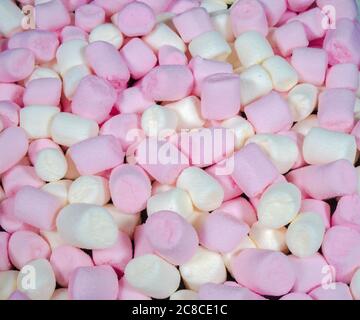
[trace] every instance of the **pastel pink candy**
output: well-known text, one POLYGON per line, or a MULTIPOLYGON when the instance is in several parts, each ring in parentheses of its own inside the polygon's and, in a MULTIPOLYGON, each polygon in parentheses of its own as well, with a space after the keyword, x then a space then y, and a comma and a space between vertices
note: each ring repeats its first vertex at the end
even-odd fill
POLYGON ((32 140, 30 144, 29 145, 28 151, 28 155, 30 162, 34 165, 36 161, 38 155, 41 150, 46 149, 52 148, 61 151, 61 149, 59 145, 54 142, 50 139, 35 139, 37 140, 32 140))
POLYGON ((82 29, 78 27, 74 26, 67 26, 63 28, 60 35, 61 42, 63 43, 67 41, 76 40, 82 40, 87 41, 88 39, 88 34, 82 29))
POLYGON ((336 282, 332 285, 334 285, 334 289, 330 287, 331 285, 332 284, 328 284, 329 288, 324 288, 322 285, 308 293, 315 300, 353 300, 353 298, 351 294, 349 286, 344 283, 338 282, 336 282))
MULTIPOLYGON (((103 41, 96 41, 88 45, 85 50, 85 57, 87 62, 96 75, 106 80, 116 89, 122 90, 122 89, 126 88, 126 85, 130 78, 130 74, 128 68, 124 59, 116 48, 111 44, 107 42, 103 41)), ((109 94, 113 100, 113 92, 109 90, 110 92, 109 94)))
MULTIPOLYGON (((0 116, 2 120, 4 128, 6 128, 14 126, 18 126, 19 122, 19 113, 20 107, 16 103, 12 102, 7 99, 4 99, 4 101, 0 101, 0 116)), ((1 85, 0 87, 0 94, 1 92, 1 85)), ((0 100, 2 99, 0 95, 0 100)))
POLYGON ((232 286, 224 284, 207 283, 201 286, 198 293, 198 299, 201 300, 267 300, 259 295, 246 288, 237 286, 232 286))
POLYGON ((67 9, 61 0, 53 0, 48 2, 42 3, 35 6, 36 14, 36 19, 35 23, 37 28, 42 30, 55 31, 59 30, 71 23, 71 18, 69 13, 67 9))
POLYGON ((98 6, 103 8, 105 11, 107 16, 110 16, 116 13, 120 10, 127 4, 133 1, 134 0, 94 0, 93 3, 98 6))
POLYGON ((310 7, 315 1, 316 0, 288 0, 288 8, 293 11, 300 12, 304 11, 310 7))
POLYGON ((92 267, 80 267, 75 270, 71 275, 69 282, 69 295, 70 299, 75 300, 116 300, 118 295, 118 291, 119 289, 117 276, 115 272, 112 267, 108 266, 96 266, 92 267))
POLYGON ((9 300, 30 300, 25 294, 17 290, 13 292, 8 299, 9 300))
POLYGON ((99 123, 101 123, 107 119, 116 101, 116 92, 109 82, 93 75, 88 75, 81 80, 78 86, 72 101, 71 108, 72 113, 90 119, 94 120, 99 123))
POLYGON ((185 98, 191 93, 193 86, 193 76, 190 70, 187 66, 175 65, 164 65, 153 68, 141 81, 141 90, 145 97, 146 98, 155 101, 176 101, 185 98), (177 84, 176 86, 172 85, 175 83, 177 84))
POLYGON ((189 43, 195 38, 199 36, 204 33, 211 31, 214 29, 208 12, 203 8, 196 8, 190 9, 184 12, 179 14, 172 19, 173 24, 181 37, 185 43, 189 43))
POLYGON ((134 258, 148 254, 154 254, 154 250, 147 238, 147 236, 145 232, 145 224, 140 224, 142 225, 138 225, 135 229, 134 236, 134 258))
POLYGON ((146 74, 156 65, 157 61, 157 57, 152 50, 144 41, 139 38, 133 38, 122 47, 121 51, 120 51, 127 65, 131 75, 135 79, 140 79, 146 74))
POLYGON ((245 0, 236 2, 231 8, 230 13, 231 24, 233 32, 235 37, 237 37, 242 33, 249 31, 257 31, 261 33, 265 36, 268 34, 268 25, 265 12, 262 6, 258 1, 254 0, 245 0))
POLYGON ((216 74, 203 79, 201 90, 201 114, 204 119, 215 120, 222 120, 227 119, 236 115, 239 113, 241 105, 240 98, 240 79, 238 75, 222 73, 223 74, 216 74))
POLYGON ((355 0, 344 1, 340 0, 316 0, 317 6, 321 8, 323 8, 326 6, 333 6, 335 10, 336 14, 336 19, 346 18, 351 19, 356 19, 358 10, 357 5, 355 0))
POLYGON ((249 226, 245 223, 226 213, 216 209, 216 212, 214 212, 207 217, 201 225, 198 231, 199 238, 200 244, 212 251, 215 251, 223 253, 229 252, 235 249, 236 247, 247 234, 249 231, 249 226))
POLYGON ((89 32, 97 26, 105 22, 105 13, 104 9, 98 6, 91 4, 87 4, 81 6, 76 9, 75 14, 75 25, 83 29, 84 31, 89 32))
POLYGON ((58 212, 61 208, 61 203, 58 198, 51 194, 45 191, 36 188, 31 186, 24 186, 15 194, 14 212, 14 216, 21 221, 40 229, 45 230, 52 230, 55 226, 55 220, 58 212))
POLYGON ((352 228, 344 226, 332 226, 326 233, 322 245, 322 253, 329 264, 335 268, 336 274, 336 280, 341 282, 350 283, 351 279, 357 268, 360 268, 360 251, 358 250, 360 243, 360 233, 352 228))
POLYGON ((287 1, 285 0, 258 0, 263 7, 264 10, 266 15, 269 26, 271 27, 277 24, 285 12, 287 7, 287 1))
POLYGON ((15 82, 23 80, 29 76, 33 72, 35 65, 35 58, 33 53, 28 49, 20 48, 15 49, 10 49, 0 53, 0 82, 8 83, 15 82))
POLYGON ((13 83, 0 83, 0 99, 1 103, 3 103, 8 102, 6 103, 12 102, 20 106, 22 106, 23 105, 22 98, 24 90, 25 89, 21 86, 13 83))
POLYGON ((248 120, 253 126, 257 133, 276 133, 280 131, 284 131, 289 129, 292 125, 293 121, 289 106, 279 93, 274 91, 246 106, 244 110, 248 120))
POLYGON ((326 31, 323 27, 323 22, 326 17, 324 13, 317 7, 316 6, 315 8, 302 12, 290 20, 294 20, 298 21, 302 23, 305 29, 308 40, 311 41, 316 39, 323 38, 326 32, 326 31))
POLYGON ((56 280, 59 285, 63 287, 67 287, 69 283, 69 280, 72 274, 77 268, 82 267, 90 267, 94 265, 94 264, 90 256, 82 250, 78 248, 67 245, 63 245, 53 249, 50 258, 50 262, 52 267, 55 274, 56 280))
POLYGON ((147 201, 151 195, 151 183, 149 178, 142 168, 136 165, 124 164, 114 169, 111 173, 109 182, 111 198, 115 206, 121 211, 130 214, 134 214, 139 212, 146 208, 147 201))
POLYGON ((179 0, 171 3, 169 9, 168 7, 169 12, 171 12, 175 14, 179 14, 191 9, 195 8, 200 6, 200 1, 198 0, 179 0))
POLYGON ((327 202, 319 200, 313 199, 303 199, 301 203, 300 213, 309 212, 311 212, 319 214, 322 218, 326 229, 330 228, 330 219, 331 221, 330 214, 330 206, 327 202))
POLYGON ((62 0, 65 6, 68 10, 69 11, 74 11, 79 7, 91 1, 89 0, 62 0))
POLYGON ((89 175, 96 174, 109 169, 112 169, 124 162, 124 153, 118 140, 114 136, 108 135, 103 135, 96 137, 87 139, 74 145, 69 148, 69 153, 78 171, 82 175, 89 175))
POLYGON ((238 254, 231 262, 231 268, 235 278, 238 283, 255 292, 262 295, 275 296, 281 296, 290 292, 296 280, 295 272, 288 257, 281 252, 259 249, 245 249, 238 254))
POLYGON ((345 63, 341 64, 337 64, 331 67, 328 71, 326 79, 326 88, 342 88, 351 90, 356 92, 359 86, 359 73, 357 65, 349 63, 345 63))
POLYGON ((348 133, 353 129, 355 119, 354 118, 354 112, 356 97, 355 93, 353 91, 346 89, 326 89, 319 95, 318 110, 317 118, 321 127, 330 130, 338 131, 348 133))
POLYGON ((119 289, 118 300, 151 300, 151 298, 137 291, 133 288, 131 286, 125 279, 125 277, 122 277, 119 282, 119 289))
POLYGON ((114 245, 106 249, 102 249, 92 250, 92 257, 95 265, 109 265, 119 272, 123 272, 127 264, 132 258, 133 251, 132 250, 132 245, 131 241, 129 237, 126 233, 119 231, 118 239, 114 245))
POLYGON ((44 78, 38 79, 33 80, 28 83, 24 93, 23 100, 25 106, 30 105, 43 105, 58 106, 60 103, 61 94, 62 90, 62 85, 61 80, 54 78, 44 78), (46 94, 42 93, 46 92, 46 94))
POLYGON ((188 60, 185 54, 180 50, 174 47, 169 45, 165 45, 160 48, 158 52, 158 57, 159 65, 187 65, 188 61, 188 60))
POLYGON ((185 263, 191 259, 197 251, 199 242, 198 236, 193 226, 185 220, 185 219, 175 212, 169 211, 159 211, 149 216, 145 224, 144 232, 155 253, 174 265, 180 265, 185 263))
POLYGON ((263 152, 257 145, 251 143, 244 147, 234 155, 234 170, 232 174, 232 177, 241 190, 249 197, 254 197, 261 194, 265 189, 268 186, 274 182, 279 175, 279 173, 276 168, 263 152))
POLYGON ((288 181, 295 184, 302 192, 304 196, 319 200, 325 200, 340 196, 350 195, 356 192, 357 188, 357 174, 355 169, 351 163, 345 159, 341 159, 327 164, 319 165, 312 165, 291 171, 286 177, 288 181))
POLYGON ((140 0, 138 1, 146 4, 152 8, 156 14, 167 11, 173 0, 140 0))
POLYGON ((145 98, 139 86, 133 86, 135 87, 130 87, 122 91, 119 95, 117 100, 116 105, 118 109, 121 113, 142 113, 148 107, 154 104, 154 101, 145 98))
POLYGON ((156 22, 156 18, 153 9, 144 3, 135 1, 128 4, 121 9, 117 16, 115 23, 119 30, 127 36, 130 37, 144 36, 151 32, 154 27, 156 22))
POLYGON ((293 292, 292 292, 280 298, 280 300, 314 300, 309 295, 305 293, 293 292))
POLYGON ((346 196, 340 198, 337 204, 337 206, 331 220, 332 226, 336 226, 337 225, 350 227, 360 232, 360 196, 356 194, 352 195, 346 196))
POLYGON ((16 127, 10 127, 0 132, 0 151, 1 155, 0 160, 0 174, 5 172, 17 163, 26 155, 28 147, 28 139, 26 133, 22 128, 16 127))
POLYGON ((287 23, 288 22, 290 22, 292 18, 296 17, 298 15, 294 12, 289 10, 287 10, 281 17, 277 24, 274 26, 279 27, 280 27, 287 23))
POLYGON ((33 260, 42 258, 47 259, 50 257, 51 252, 50 248, 48 244, 42 237, 35 233, 30 231, 17 231, 12 234, 9 240, 8 247, 8 252, 11 263, 19 270, 28 263, 33 260))
POLYGON ((328 265, 325 259, 318 253, 314 255, 309 257, 304 258, 300 258, 290 254, 289 258, 295 271, 296 278, 292 291, 297 292, 306 293, 320 285, 321 285, 324 278, 324 273, 325 269, 328 265))
POLYGON ((6 232, 1 231, 0 234, 0 272, 2 271, 6 271, 11 269, 11 265, 8 254, 8 244, 10 236, 10 234, 6 232))

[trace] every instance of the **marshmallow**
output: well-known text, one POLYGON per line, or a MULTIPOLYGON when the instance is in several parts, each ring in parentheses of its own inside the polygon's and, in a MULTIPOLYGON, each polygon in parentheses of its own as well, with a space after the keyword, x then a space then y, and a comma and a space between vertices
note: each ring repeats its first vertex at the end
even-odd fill
POLYGON ((227 9, 227 8, 226 4, 222 1, 214 0, 202 0, 200 5, 203 9, 204 7, 208 13, 214 13, 223 10, 227 9))
POLYGON ((118 300, 151 300, 151 298, 150 297, 143 294, 134 289, 125 279, 125 277, 122 277, 119 282, 119 289, 118 300))
POLYGON ((71 19, 70 14, 64 4, 61 0, 53 0, 45 2, 35 5, 36 17, 35 22, 38 29, 44 30, 55 31, 63 28, 71 23, 71 19))
POLYGON ((10 270, 6 271, 0 271, 0 284, 1 282, 0 291, 0 300, 8 300, 12 294, 17 288, 17 279, 19 272, 14 270, 10 270))
POLYGON ((158 55, 159 65, 187 65, 188 61, 188 60, 187 56, 183 52, 176 48, 172 46, 164 46, 159 49, 158 55))
POLYGON ((99 25, 92 29, 89 35, 89 43, 91 43, 99 41, 103 41, 108 43, 112 45, 117 49, 121 49, 119 48, 123 45, 124 38, 122 34, 118 28, 114 25, 110 23, 105 23, 99 25))
POLYGON ((61 238, 58 232, 59 231, 54 230, 52 231, 40 230, 39 234, 44 238, 52 250, 60 246, 66 245, 65 241, 61 238))
POLYGON ((235 135, 235 147, 236 149, 240 149, 246 142, 249 139, 254 135, 254 130, 252 126, 249 121, 240 116, 235 116, 231 118, 229 118, 221 122, 221 126, 225 128, 229 129, 233 131, 235 135))
POLYGON ((23 98, 24 104, 26 106, 36 105, 43 106, 58 106, 60 102, 62 87, 61 80, 54 78, 40 78, 42 79, 37 79, 29 81, 25 90, 23 98), (48 92, 46 96, 42 95, 44 91, 48 92))
POLYGON ((9 0, 3 0, 5 1, 1 1, 0 8, 0 33, 7 37, 8 37, 12 34, 17 31, 20 31, 22 28, 22 24, 24 17, 22 12, 20 9, 13 1, 9 0))
POLYGON ((342 1, 334 0, 317 0, 316 3, 318 7, 324 10, 326 9, 326 6, 333 6, 333 7, 336 12, 336 19, 346 18, 351 19, 351 20, 356 19, 358 10, 355 1, 352 0, 345 3, 342 3, 342 1))
POLYGON ((295 124, 292 128, 292 131, 296 131, 295 132, 304 136, 306 136, 310 131, 313 128, 319 127, 319 125, 317 115, 313 114, 310 115, 304 119, 296 123, 295 124))
POLYGON ((211 16, 211 21, 214 28, 217 31, 223 36, 228 43, 234 41, 235 37, 232 30, 231 23, 230 14, 226 11, 224 11, 211 16))
POLYGON ((169 299, 172 300, 198 300, 197 293, 196 291, 185 289, 181 290, 179 290, 172 294, 169 299))
POLYGON ((79 65, 73 67, 66 71, 62 77, 63 79, 63 88, 65 97, 71 101, 81 80, 85 77, 91 74, 91 72, 89 68, 85 65, 79 65))
POLYGON ((353 300, 349 287, 344 283, 338 282, 336 282, 332 284, 329 284, 329 287, 333 285, 333 289, 326 286, 320 286, 309 292, 309 295, 315 300, 353 300))
POLYGON ((9 259, 8 250, 8 244, 10 236, 10 234, 6 232, 0 232, 0 247, 1 251, 0 260, 0 272, 10 270, 12 265, 11 264, 9 259))
POLYGON ((41 179, 45 181, 50 182, 58 181, 65 177, 66 173, 67 173, 68 167, 67 161, 62 151, 52 148, 45 148, 39 152, 36 158, 34 165, 37 174, 41 179))
POLYGON ((68 195, 70 187, 73 181, 69 180, 58 180, 60 181, 55 181, 47 183, 48 184, 43 185, 41 189, 57 197, 60 202, 62 206, 64 206, 68 204, 68 195))
POLYGON ((286 0, 258 0, 262 6, 265 12, 269 26, 271 27, 276 25, 278 23, 285 12, 287 7, 287 3, 286 0))
POLYGON ((61 30, 60 39, 62 43, 73 40, 81 40, 88 41, 88 34, 84 30, 79 27, 75 26, 66 26, 61 30))
POLYGON ((116 242, 118 230, 116 225, 111 215, 102 207, 94 205, 84 204, 71 204, 61 209, 56 220, 56 225, 61 237, 70 245, 81 248, 88 249, 101 249, 111 247, 116 242))
POLYGON ((356 92, 359 86, 359 80, 358 69, 357 65, 349 63, 342 64, 338 64, 333 66, 328 70, 326 78, 326 88, 337 88, 348 89, 356 92))
POLYGON ((360 197, 357 195, 350 196, 345 196, 340 199, 337 204, 336 210, 332 216, 331 222, 332 226, 338 225, 342 225, 354 228, 356 230, 360 231, 360 221, 357 214, 360 203, 360 197))
POLYGON ((75 26, 79 27, 85 31, 87 32, 91 32, 91 30, 105 22, 105 11, 101 7, 91 4, 84 4, 86 5, 79 6, 75 11, 75 26))
POLYGON ((288 251, 286 243, 286 228, 284 227, 276 229, 271 228, 264 226, 261 222, 257 222, 252 225, 249 234, 250 239, 254 242, 257 248, 262 249, 278 251, 281 251, 285 253, 288 251))
POLYGON ((311 199, 303 199, 301 205, 300 214, 304 213, 309 212, 317 213, 323 220, 326 229, 330 228, 330 206, 327 202, 319 200, 311 199))
POLYGON ((51 300, 69 300, 69 298, 68 289, 62 288, 60 289, 56 289, 54 292, 53 297, 52 295, 51 300))
POLYGON ((353 276, 351 282, 350 286, 351 292, 355 300, 360 300, 360 269, 358 269, 353 276))

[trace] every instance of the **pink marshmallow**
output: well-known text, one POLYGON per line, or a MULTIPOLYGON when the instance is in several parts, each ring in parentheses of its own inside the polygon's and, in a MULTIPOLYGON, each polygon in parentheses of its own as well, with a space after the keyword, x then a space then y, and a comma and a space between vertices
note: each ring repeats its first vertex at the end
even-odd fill
POLYGON ((77 8, 75 12, 75 25, 80 28, 87 32, 89 32, 97 26, 104 23, 105 21, 105 10, 102 8, 98 6, 91 4, 87 4, 77 8))
POLYGON ((287 7, 287 1, 285 0, 258 0, 263 7, 264 10, 266 15, 269 26, 271 27, 277 24, 278 23, 285 12, 287 7))
POLYGON ((174 47, 169 45, 164 45, 166 46, 163 46, 159 49, 158 54, 159 65, 187 65, 188 61, 188 60, 185 54, 180 50, 174 47))
POLYGON ((318 7, 322 9, 326 6, 333 6, 335 10, 336 14, 336 19, 349 18, 347 19, 355 20, 357 17, 358 8, 355 0, 341 1, 343 0, 316 0, 316 3, 318 7))
POLYGON ((326 88, 339 88, 348 89, 356 92, 359 86, 359 75, 358 66, 354 64, 348 63, 338 64, 331 67, 328 71, 326 79, 326 88))
POLYGON ((302 12, 290 20, 292 21, 295 20, 301 22, 303 25, 305 29, 308 40, 310 41, 318 39, 323 38, 326 32, 326 30, 323 26, 324 19, 326 19, 325 15, 318 7, 302 12))
MULTIPOLYGON (((0 103, 12 103, 16 104, 20 106, 23 106, 23 102, 22 97, 23 97, 24 89, 22 86, 16 84, 10 83, 0 83, 0 103)), ((0 110, 2 109, 1 107, 0 110)))
POLYGON ((13 292, 8 299, 9 300, 30 300, 25 294, 17 290, 13 292))
POLYGON ((173 1, 174 0, 138 0, 139 2, 147 4, 147 5, 153 9, 156 14, 159 14, 167 10, 173 1))
POLYGON ((334 288, 331 287, 331 284, 328 284, 329 288, 325 288, 322 286, 320 286, 308 293, 315 300, 353 300, 353 298, 351 294, 349 286, 344 283, 338 282, 337 282, 333 284, 334 288))
POLYGON ((46 149, 52 148, 60 151, 62 150, 59 145, 54 142, 50 139, 37 139, 32 141, 29 145, 28 151, 28 155, 30 162, 34 165, 36 161, 38 155, 41 150, 46 149))
POLYGON ((154 250, 147 238, 145 231, 145 226, 146 225, 142 224, 135 228, 134 237, 134 258, 142 256, 148 254, 153 254, 154 250))
POLYGON ((106 13, 107 16, 110 16, 120 11, 123 7, 129 3, 135 1, 133 0, 93 0, 93 4, 94 4, 104 9, 106 13))
POLYGON ((176 0, 178 1, 173 1, 168 9, 169 11, 175 14, 180 14, 188 10, 199 7, 200 5, 200 0, 176 0))
POLYGON ((61 29, 66 26, 70 24, 71 20, 70 14, 65 6, 61 0, 53 0, 46 2, 42 3, 35 6, 36 14, 36 20, 35 18, 36 27, 41 30, 56 31, 61 29))
POLYGON ((63 43, 67 41, 76 40, 82 40, 87 41, 88 39, 88 34, 82 29, 78 27, 72 26, 67 26, 63 28, 60 35, 61 42, 63 43))
POLYGON ((154 101, 146 99, 138 86, 133 86, 135 87, 130 87, 124 90, 120 93, 116 102, 117 107, 121 113, 142 113, 147 108, 155 103, 154 101))
POLYGON ((6 271, 11 269, 11 265, 8 254, 8 244, 10 236, 10 234, 9 233, 0 231, 0 272, 2 271, 6 271))
POLYGON ((304 11, 310 7, 315 1, 316 0, 287 0, 289 9, 296 12, 300 12, 304 11))
MULTIPOLYGON (((19 113, 20 107, 16 104, 10 101, 4 101, 0 101, 0 114, 4 128, 4 129, 10 127, 14 126, 18 126, 19 122, 19 113)), ((1 87, 0 90, 1 92, 1 87)), ((0 99, 1 100, 1 96, 0 99)))
POLYGON ((62 85, 61 80, 54 78, 44 78, 40 79, 36 79, 29 82, 25 90, 23 98, 24 104, 25 106, 32 105, 43 105, 58 106, 60 103, 61 94, 62 90, 62 85), (46 95, 42 94, 46 91, 46 95))
POLYGON ((300 213, 312 212, 315 213, 319 214, 322 218, 326 229, 330 228, 330 206, 327 202, 319 200, 311 199, 303 199, 301 203, 300 213))
POLYGON ((151 300, 151 298, 135 290, 125 279, 125 277, 122 277, 119 282, 119 289, 118 300, 151 300))
POLYGON ((207 283, 201 286, 199 290, 198 295, 199 300, 267 300, 259 295, 246 288, 237 286, 232 286, 224 284, 207 283))
POLYGON ((336 226, 337 225, 350 227, 360 232, 360 195, 352 195, 348 196, 341 197, 337 204, 337 206, 331 220, 332 226, 336 226))

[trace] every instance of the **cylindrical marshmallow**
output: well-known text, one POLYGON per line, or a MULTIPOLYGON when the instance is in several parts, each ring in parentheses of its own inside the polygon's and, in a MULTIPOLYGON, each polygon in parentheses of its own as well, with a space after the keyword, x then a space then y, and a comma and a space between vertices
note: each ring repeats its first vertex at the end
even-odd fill
POLYGON ((62 151, 57 149, 51 148, 46 148, 40 151, 39 151, 34 164, 35 169, 37 174, 41 179, 45 181, 50 182, 58 181, 65 177, 66 173, 67 173, 68 167, 67 161, 62 151))
POLYGON ((288 252, 285 239, 286 239, 286 228, 284 227, 277 229, 269 228, 258 222, 253 224, 251 228, 249 233, 249 237, 255 244, 257 248, 262 249, 270 250, 279 251, 286 253, 288 252))
POLYGON ((3 0, 5 1, 1 1, 0 8, 0 33, 7 37, 8 37, 13 33, 16 31, 20 31, 22 28, 22 23, 24 18, 23 14, 21 10, 15 3, 10 0, 3 0))
POLYGON ((78 65, 71 68, 64 73, 62 77, 63 81, 63 89, 65 97, 71 101, 81 80, 85 77, 91 74, 91 72, 89 68, 85 65, 78 65))
POLYGON ((120 49, 123 43, 124 38, 122 34, 118 28, 114 25, 111 23, 105 23, 100 25, 99 25, 93 29, 92 30, 89 35, 89 42, 92 43, 98 41, 103 41, 108 43, 112 45, 117 49, 120 49))
POLYGON ((69 180, 58 180, 60 181, 56 181, 48 183, 42 186, 42 190, 47 192, 57 197, 60 202, 62 206, 64 206, 68 204, 68 195, 70 187, 73 181, 69 180))

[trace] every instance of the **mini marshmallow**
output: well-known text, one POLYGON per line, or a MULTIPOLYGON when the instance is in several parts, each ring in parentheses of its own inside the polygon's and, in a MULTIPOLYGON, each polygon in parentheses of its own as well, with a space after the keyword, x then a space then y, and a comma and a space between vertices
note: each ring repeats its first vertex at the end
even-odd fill
POLYGON ((88 41, 88 34, 84 30, 79 27, 75 26, 66 26, 61 30, 60 39, 62 43, 73 40, 81 40, 88 41))
POLYGON ((138 225, 135 229, 134 236, 134 258, 135 258, 149 254, 154 254, 154 251, 152 247, 147 239, 145 232, 145 228, 144 224, 140 224, 142 225, 138 225))
POLYGON ((130 87, 123 90, 119 95, 117 100, 116 105, 120 112, 124 114, 135 113, 141 113, 149 107, 155 103, 155 102, 150 99, 146 98, 139 87, 130 87))
POLYGON ((70 245, 81 248, 88 249, 101 249, 111 247, 116 241, 118 232, 117 227, 111 215, 102 207, 94 205, 84 204, 71 204, 61 209, 56 220, 56 225, 61 237, 70 245))
POLYGON ((230 129, 234 132, 235 136, 235 149, 239 149, 244 145, 246 141, 254 135, 254 130, 252 126, 249 121, 240 116, 235 116, 231 118, 229 118, 221 122, 221 126, 230 129))
POLYGON ((117 49, 120 49, 123 43, 124 39, 123 35, 117 27, 111 23, 105 23, 99 25, 92 29, 89 35, 89 42, 92 43, 98 41, 103 41, 108 43, 112 45, 117 49))
POLYGON ((326 229, 330 228, 330 206, 327 202, 319 200, 311 199, 303 199, 301 205, 300 214, 306 212, 304 213, 309 212, 317 213, 323 220, 326 229))
POLYGON ((65 177, 66 173, 67 173, 68 167, 67 161, 62 151, 56 149, 50 148, 45 148, 38 153, 34 166, 37 174, 42 180, 49 182, 58 181, 65 177))
POLYGON ((6 232, 0 232, 0 247, 1 251, 0 258, 0 272, 10 270, 12 266, 9 259, 8 250, 8 244, 10 236, 10 234, 6 232))
POLYGON ((359 86, 359 82, 358 69, 357 65, 349 63, 342 64, 338 64, 333 66, 328 70, 326 80, 326 88, 337 88, 348 89, 356 92, 359 86))
POLYGON ((130 261, 126 267, 124 276, 127 282, 139 292, 154 298, 161 299, 167 298, 171 295, 178 289, 180 282, 180 275, 178 270, 173 266, 161 258, 152 254, 148 254, 137 258, 130 261), (151 270, 151 272, 147 271, 151 270))
POLYGON ((63 28, 71 23, 71 19, 70 14, 64 4, 61 0, 53 0, 51 1, 44 2, 40 4, 36 4, 35 8, 36 12, 36 17, 35 22, 38 29, 44 30, 55 31, 63 28))
POLYGON ((191 260, 184 264, 180 266, 179 270, 182 278, 184 282, 186 288, 196 291, 204 284, 209 283, 213 283, 220 284, 226 281, 226 271, 221 255, 215 252, 206 249, 202 247, 199 247, 196 253, 191 260))
MULTIPOLYGON (((94 0, 93 3, 98 6, 104 9, 106 13, 107 16, 110 16, 114 14, 120 10, 127 4, 131 2, 133 0, 94 0)), ((86 1, 88 0, 84 0, 86 1)))
POLYGON ((151 298, 141 293, 136 290, 126 281, 124 277, 122 277, 119 282, 119 289, 118 300, 151 300, 151 298))
POLYGON ((286 0, 258 0, 262 6, 265 12, 267 19, 267 21, 270 27, 274 26, 278 23, 285 12, 287 7, 287 3, 286 0))
POLYGON ((284 227, 276 229, 271 228, 264 226, 261 222, 257 222, 252 225, 249 234, 250 239, 254 242, 257 248, 262 249, 278 251, 283 251, 281 252, 287 253, 288 249, 286 243, 286 228, 284 227))
POLYGON ((214 0, 202 0, 200 5, 203 9, 204 7, 208 13, 212 13, 223 10, 227 9, 227 8, 226 4, 222 1, 214 0))
POLYGON ((227 11, 223 11, 225 12, 215 14, 215 15, 211 16, 211 21, 214 28, 217 31, 223 36, 228 43, 230 42, 234 42, 235 38, 235 37, 232 30, 231 23, 230 15, 227 11))
POLYGON ((25 106, 37 105, 44 106, 58 106, 60 102, 61 93, 62 89, 62 84, 60 80, 56 78, 42 78, 40 79, 35 79, 28 82, 24 93, 23 100, 25 106), (48 92, 46 96, 40 94, 45 91, 48 92))
POLYGON ((335 282, 335 283, 330 284, 327 286, 320 286, 309 292, 309 295, 315 300, 353 300, 350 290, 347 284, 339 282, 335 282), (331 287, 333 284, 333 288, 331 287))
POLYGON ((35 164, 37 157, 40 151, 44 150, 49 148, 58 150, 62 152, 61 147, 54 142, 50 139, 37 139, 32 141, 29 145, 28 152, 28 156, 31 164, 35 164))
POLYGON ((6 271, 0 271, 0 284, 1 282, 0 291, 0 300, 8 300, 12 294, 17 288, 17 279, 19 272, 14 270, 10 270, 6 271))
POLYGON ((287 101, 291 111, 293 119, 296 122, 303 120, 307 117, 313 112, 315 108, 317 103, 318 91, 317 87, 311 84, 304 83, 306 84, 301 84, 297 85, 292 89, 289 92, 287 96, 287 101))
POLYGON ((65 97, 71 101, 81 80, 85 77, 91 74, 91 72, 89 68, 85 65, 79 65, 71 68, 65 72, 62 78, 63 78, 63 88, 65 97))
POLYGON ((84 31, 89 32, 93 29, 99 25, 103 24, 105 21, 105 12, 101 7, 91 4, 84 4, 86 5, 79 6, 75 11, 75 25, 83 29, 84 31))
POLYGON ((73 181, 69 180, 61 180, 59 181, 55 181, 45 184, 41 189, 53 195, 58 198, 58 199, 61 203, 62 207, 68 204, 68 195, 70 187, 73 181))
POLYGON ((198 295, 196 291, 185 289, 181 290, 179 290, 172 294, 169 299, 172 300, 198 300, 198 295))
POLYGON ((340 198, 337 204, 336 209, 332 216, 331 223, 332 226, 338 225, 342 225, 354 228, 356 230, 360 231, 360 221, 358 215, 358 208, 360 208, 360 197, 357 195, 352 195, 350 196, 345 196, 340 198))
POLYGON ((22 12, 18 6, 10 0, 5 0, 1 2, 0 7, 0 33, 7 37, 8 37, 12 34, 17 31, 19 31, 22 29, 22 25, 23 19, 24 17, 22 12))
POLYGON ((187 57, 183 52, 176 48, 172 46, 164 46, 159 49, 158 53, 158 57, 159 65, 187 65, 188 61, 187 57))
MULTIPOLYGON (((20 107, 16 104, 12 102, 5 97, 1 97, 1 93, 0 95, 0 99, 5 99, 4 101, 0 101, 0 116, 2 120, 3 124, 3 130, 11 126, 18 126, 19 122, 19 115, 20 107)), ((1 91, 1 85, 0 87, 0 93, 1 91)))
POLYGON ((360 269, 358 269, 354 274, 352 278, 350 286, 351 292, 355 300, 360 300, 360 269))
POLYGON ((296 131, 295 132, 304 136, 306 136, 310 131, 313 128, 319 127, 318 118, 317 120, 317 115, 313 114, 310 115, 304 119, 296 123, 295 124, 292 128, 292 131, 296 131))
POLYGON ((356 145, 355 137, 347 134, 328 130, 320 128, 312 128, 305 138, 303 146, 303 155, 306 162, 310 164, 326 164, 341 159, 345 159, 353 163, 355 162, 356 152, 357 148, 356 145))

